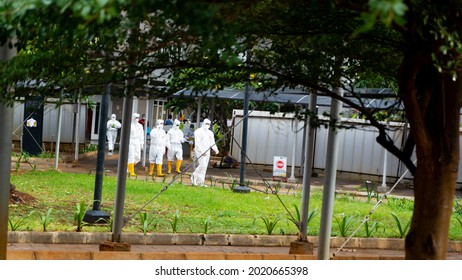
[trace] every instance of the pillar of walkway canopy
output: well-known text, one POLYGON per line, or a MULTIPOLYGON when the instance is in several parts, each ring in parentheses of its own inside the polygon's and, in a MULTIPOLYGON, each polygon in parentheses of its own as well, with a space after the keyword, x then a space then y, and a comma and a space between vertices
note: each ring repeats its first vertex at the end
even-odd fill
POLYGON ((243 114, 244 118, 243 121, 242 144, 241 151, 240 178, 239 185, 233 188, 233 192, 246 193, 250 192, 250 188, 245 185, 246 158, 247 150, 248 119, 250 83, 249 78, 251 77, 247 77, 245 85, 245 90, 244 103, 243 114))
POLYGON ((99 120, 98 142, 97 159, 95 173, 94 196, 92 209, 87 211, 84 216, 83 220, 91 224, 96 223, 106 223, 109 221, 110 215, 104 211, 100 210, 102 198, 102 186, 104 174, 105 148, 107 127, 106 123, 107 119, 111 84, 107 84, 102 99, 99 120))
POLYGON ((57 136, 56 140, 55 153, 54 166, 55 170, 58 170, 59 166, 59 162, 60 146, 61 137, 62 121, 62 100, 60 97, 58 111, 57 130, 57 136))
POLYGON ((303 174, 301 210, 300 226, 301 238, 303 241, 307 240, 307 231, 309 211, 309 205, 311 186, 311 180, 313 163, 315 132, 316 128, 311 119, 314 115, 316 111, 317 96, 315 93, 311 93, 309 106, 310 116, 306 118, 308 123, 306 126, 305 138, 307 142, 305 149, 304 172, 303 174))
MULTIPOLYGON (((9 204, 10 182, 12 143, 13 121, 13 108, 8 106, 5 104, 0 104, 0 128, 1 133, 0 134, 0 260, 6 260, 8 232, 8 212, 9 204)), ((8 60, 14 56, 15 56, 16 52, 15 48, 8 48, 10 47, 6 44, 0 47, 0 60, 8 60)))
MULTIPOLYGON (((338 125, 340 118, 340 113, 342 106, 342 102, 332 97, 331 106, 331 119, 329 127, 326 159, 325 172, 325 179, 323 191, 322 207, 318 251, 317 259, 321 260, 325 260, 329 259, 331 230, 332 220, 336 178, 338 154, 338 125)), ((343 88, 336 88, 335 91, 338 96, 343 97, 343 88)))
POLYGON ((131 123, 131 117, 133 109, 133 97, 129 96, 124 98, 123 102, 122 125, 119 154, 117 174, 116 194, 114 210, 113 226, 112 231, 112 241, 120 243, 121 241, 121 237, 122 227, 124 226, 123 215, 125 194, 127 175, 127 171, 128 155, 130 135, 131 123))

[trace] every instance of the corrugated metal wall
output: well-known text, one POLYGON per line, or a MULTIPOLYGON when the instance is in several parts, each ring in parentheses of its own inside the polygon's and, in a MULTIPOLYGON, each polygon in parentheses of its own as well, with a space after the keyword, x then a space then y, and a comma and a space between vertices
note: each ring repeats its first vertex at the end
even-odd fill
MULTIPOLYGON (((57 136, 58 114, 58 109, 55 104, 49 103, 44 103, 43 132, 42 141, 47 142, 55 142, 57 136)), ((74 104, 63 104, 62 108, 61 142, 72 143, 74 112, 74 104)), ((21 140, 23 127, 22 125, 24 117, 24 103, 16 102, 14 107, 13 140, 21 140)), ((84 144, 85 140, 86 105, 81 105, 80 112, 79 142, 84 144)))
MULTIPOLYGON (((248 148, 248 157, 254 164, 273 165, 273 156, 287 156, 287 165, 291 165, 293 156, 294 130, 294 124, 293 115, 289 114, 284 115, 280 114, 271 115, 267 112, 253 112, 249 115, 248 148)), ((377 129, 368 125, 360 120, 353 120, 343 119, 342 125, 356 128, 340 128, 338 132, 339 142, 338 171, 381 176, 383 175, 384 157, 384 148, 375 141, 378 134, 377 129)), ((324 169, 327 149, 328 129, 321 125, 316 131, 314 168, 324 169)), ((240 161, 240 148, 242 136, 242 114, 242 110, 233 110, 234 124, 238 124, 233 131, 234 138, 231 149, 231 155, 240 161)), ((406 169, 393 154, 388 153, 386 173, 390 177, 400 177, 406 169)), ((403 136, 403 123, 390 123, 390 137, 394 140, 396 147, 401 147, 403 136)), ((295 157, 295 165, 300 167, 302 157, 303 123, 298 123, 297 143, 295 157)), ((458 183, 462 182, 462 160, 459 165, 458 183)))

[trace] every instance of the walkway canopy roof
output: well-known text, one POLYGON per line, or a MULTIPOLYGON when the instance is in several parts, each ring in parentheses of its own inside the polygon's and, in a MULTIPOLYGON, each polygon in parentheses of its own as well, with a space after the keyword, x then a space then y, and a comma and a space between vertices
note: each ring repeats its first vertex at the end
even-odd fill
MULTIPOLYGON (((355 89, 354 94, 349 92, 345 92, 345 97, 349 99, 356 104, 360 104, 359 99, 360 97, 364 106, 370 108, 383 109, 392 107, 399 108, 400 106, 396 95, 392 89, 384 88, 380 89, 370 88, 368 89, 355 89)), ((300 89, 290 89, 286 88, 272 91, 257 92, 252 90, 249 93, 249 100, 252 101, 259 102, 263 101, 283 104, 308 106, 309 102, 309 93, 300 89)), ((244 90, 239 90, 228 88, 221 90, 215 90, 201 91, 190 89, 183 89, 173 94, 174 98, 182 96, 189 98, 202 97, 235 100, 244 100, 245 94, 244 90)), ((327 96, 323 94, 319 94, 317 100, 317 106, 322 106, 326 107, 330 106, 331 101, 331 97, 327 96)), ((347 104, 344 104, 345 109, 349 107, 347 104)))

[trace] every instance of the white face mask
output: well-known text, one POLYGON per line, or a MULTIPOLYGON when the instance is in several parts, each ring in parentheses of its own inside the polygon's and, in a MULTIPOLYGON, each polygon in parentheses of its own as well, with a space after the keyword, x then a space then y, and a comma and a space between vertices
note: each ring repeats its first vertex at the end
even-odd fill
POLYGON ((210 124, 206 123, 208 124, 204 124, 204 126, 206 129, 210 129, 210 124))

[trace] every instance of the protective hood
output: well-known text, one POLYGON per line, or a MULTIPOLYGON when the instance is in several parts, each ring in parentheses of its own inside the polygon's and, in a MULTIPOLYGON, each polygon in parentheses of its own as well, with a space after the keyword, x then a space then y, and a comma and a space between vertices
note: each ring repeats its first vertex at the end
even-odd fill
POLYGON ((132 117, 132 123, 137 123, 139 121, 140 115, 138 113, 134 113, 132 117))
POLYGON ((204 119, 202 128, 203 127, 205 129, 210 129, 211 123, 211 121, 210 120, 206 118, 207 119, 204 119))
POLYGON ((160 119, 158 121, 157 119, 156 126, 157 128, 162 129, 164 124, 164 121, 160 119))
POLYGON ((181 122, 180 121, 175 119, 174 122, 173 128, 175 129, 179 129, 180 127, 181 122))

